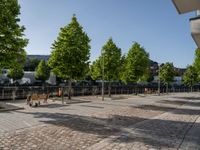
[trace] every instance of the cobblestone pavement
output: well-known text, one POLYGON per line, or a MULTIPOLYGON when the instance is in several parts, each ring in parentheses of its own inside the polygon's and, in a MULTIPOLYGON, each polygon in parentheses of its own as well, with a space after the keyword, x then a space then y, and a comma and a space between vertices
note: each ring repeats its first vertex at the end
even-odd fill
POLYGON ((26 109, 10 112, 0 113, 0 150, 15 150, 19 149, 42 150, 83 150, 87 149, 94 150, 129 150, 135 149, 139 150, 154 149, 200 149, 200 117, 200 97, 196 94, 178 94, 158 96, 153 96, 139 97, 135 96, 120 100, 108 100, 103 102, 95 99, 89 103, 83 103, 67 105, 61 105, 60 103, 51 101, 47 104, 36 108, 31 108, 20 102, 13 104, 17 106, 24 106, 26 109))

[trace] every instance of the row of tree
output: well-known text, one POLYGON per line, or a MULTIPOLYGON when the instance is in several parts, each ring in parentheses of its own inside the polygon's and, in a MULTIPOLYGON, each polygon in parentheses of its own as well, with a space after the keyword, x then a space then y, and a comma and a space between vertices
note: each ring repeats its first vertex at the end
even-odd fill
MULTIPOLYGON (((51 68, 55 75, 69 82, 69 88, 68 92, 69 100, 71 97, 71 85, 72 81, 82 79, 87 76, 91 76, 93 80, 105 80, 110 83, 108 85, 109 96, 111 96, 111 85, 112 81, 122 81, 126 83, 131 82, 137 83, 143 81, 147 81, 151 77, 150 72, 150 63, 149 54, 145 50, 139 43, 135 42, 133 44, 126 55, 122 55, 121 50, 113 41, 110 37, 101 50, 101 54, 90 66, 89 64, 90 48, 89 44, 90 40, 86 33, 83 30, 82 26, 78 22, 75 14, 72 18, 71 23, 61 29, 59 34, 56 40, 54 41, 50 58, 48 62, 49 67, 51 68)), ((173 81, 174 73, 175 75, 173 64, 171 63, 167 63, 162 65, 159 74, 161 81, 167 85, 173 81)))
MULTIPOLYGON (((50 74, 50 70, 46 62, 44 61, 46 60, 41 60, 38 65, 35 69, 35 73, 34 76, 36 80, 38 80, 42 81, 43 85, 45 82, 45 81, 49 79, 50 74)), ((7 76, 15 82, 17 80, 22 79, 22 78, 24 75, 24 71, 23 67, 20 66, 16 68, 10 68, 8 72, 8 75, 7 76)))
MULTIPOLYGON (((90 57, 90 39, 86 33, 83 30, 82 26, 79 24, 75 15, 73 15, 71 22, 67 25, 60 29, 60 32, 57 38, 52 45, 52 49, 50 58, 48 62, 48 67, 44 61, 42 61, 37 68, 35 76, 38 79, 45 81, 49 76, 49 67, 54 74, 58 77, 68 81, 69 88, 68 92, 69 100, 71 97, 71 86, 73 81, 83 79, 87 76, 91 76, 94 80, 101 79, 105 80, 109 82, 109 96, 111 96, 110 92, 111 88, 111 82, 113 81, 134 82, 147 81, 151 77, 150 72, 150 64, 149 55, 139 43, 135 42, 133 44, 126 55, 122 55, 121 50, 113 41, 111 37, 102 48, 100 56, 90 65, 89 59, 90 57)), ((25 29, 24 26, 19 26, 19 21, 20 7, 17 0, 0 0, 0 5, 0 69, 5 68, 9 68, 9 76, 15 80, 23 75, 22 69, 25 61, 26 51, 25 53, 24 47, 28 44, 28 40, 25 38, 23 33, 25 29), (16 75, 19 75, 15 78, 16 75)), ((161 65, 159 73, 160 80, 168 86, 169 83, 173 81, 174 73, 174 68, 172 62, 161 65)), ((186 71, 185 78, 186 78, 193 68, 189 66, 188 73, 186 71)))

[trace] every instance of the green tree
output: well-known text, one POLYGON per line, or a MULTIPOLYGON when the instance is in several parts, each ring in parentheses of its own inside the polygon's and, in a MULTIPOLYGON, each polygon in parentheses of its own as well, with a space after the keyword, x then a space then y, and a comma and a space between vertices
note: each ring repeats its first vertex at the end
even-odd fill
POLYGON ((24 34, 23 33, 26 27, 18 25, 20 21, 19 17, 20 11, 20 7, 17 0, 1 0, 0 3, 0 69, 5 68, 14 68, 17 62, 18 63, 23 63, 25 59, 26 54, 24 48, 28 43, 28 40, 24 38, 24 34))
POLYGON ((130 82, 138 82, 143 79, 146 74, 148 73, 150 62, 149 58, 149 54, 147 53, 143 47, 141 47, 139 43, 135 42, 129 50, 126 58, 124 68, 125 70, 123 72, 122 79, 125 83, 130 82))
POLYGON ((8 77, 12 79, 14 80, 12 81, 15 81, 21 79, 23 77, 24 73, 23 67, 21 65, 17 65, 14 67, 9 69, 8 73, 8 77))
POLYGON ((184 84, 190 87, 191 89, 191 93, 193 89, 194 88, 192 88, 194 84, 198 82, 198 75, 196 70, 194 66, 188 66, 186 71, 185 72, 183 76, 183 80, 184 84))
POLYGON ((40 60, 35 58, 27 58, 24 66, 24 71, 35 71, 36 68, 40 62, 40 60))
POLYGON ((195 68, 197 72, 198 78, 199 81, 200 79, 200 49, 196 49, 195 53, 195 57, 193 65, 195 68))
POLYGON ((48 78, 49 80, 50 72, 49 67, 48 66, 45 61, 46 60, 41 60, 37 67, 35 71, 35 79, 37 80, 41 80, 43 83, 43 85, 48 78))
POLYGON ((148 68, 145 73, 141 79, 141 81, 143 81, 152 82, 154 79, 153 73, 151 72, 150 68, 148 68))
POLYGON ((160 68, 159 77, 162 82, 166 85, 166 91, 168 94, 168 87, 170 83, 174 80, 174 73, 175 75, 174 71, 174 67, 172 63, 166 62, 168 63, 163 64, 160 68))
POLYGON ((101 57, 100 59, 101 56, 95 60, 90 67, 90 70, 91 76, 93 80, 102 79, 102 66, 100 61, 101 57))
POLYGON ((111 96, 111 85, 112 81, 117 80, 119 80, 120 67, 121 63, 120 61, 121 57, 121 49, 117 47, 115 43, 113 42, 112 38, 109 38, 109 39, 106 43, 102 48, 102 53, 98 60, 97 60, 93 63, 97 63, 93 66, 93 77, 95 77, 97 78, 101 76, 102 78, 102 70, 104 70, 104 75, 103 75, 104 80, 108 81, 108 94, 110 98, 111 96))
POLYGON ((125 69, 125 67, 126 63, 125 65, 126 60, 126 56, 127 58, 126 54, 125 54, 121 56, 120 64, 119 68, 120 67, 119 75, 120 79, 120 81, 123 81, 123 77, 125 69))
POLYGON ((90 46, 89 44, 90 40, 86 33, 83 30, 83 29, 80 24, 79 24, 75 15, 73 15, 71 23, 61 29, 58 38, 54 42, 52 48, 51 56, 48 63, 54 73, 59 77, 65 80, 68 80, 69 82, 68 99, 71 99, 71 86, 72 80, 78 80, 84 78, 85 75, 88 70, 89 62, 90 50, 90 46))

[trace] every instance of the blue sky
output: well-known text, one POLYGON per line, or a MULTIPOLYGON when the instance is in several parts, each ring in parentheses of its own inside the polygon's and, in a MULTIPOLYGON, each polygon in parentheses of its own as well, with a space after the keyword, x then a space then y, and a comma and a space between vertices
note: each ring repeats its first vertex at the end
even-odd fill
POLYGON ((53 41, 57 38, 60 28, 68 24, 71 20, 72 15, 76 14, 78 20, 91 40, 91 61, 95 60, 100 54, 101 46, 107 41, 109 37, 112 37, 117 46, 121 48, 123 53, 127 53, 133 42, 136 41, 142 45, 150 55, 151 59, 160 63, 167 62, 173 62, 176 67, 185 67, 193 62, 196 46, 191 36, 189 18, 194 16, 194 13, 179 15, 172 3, 171 0, 19 0, 21 7, 21 24, 26 27, 25 35, 30 40, 26 50, 28 54, 50 54, 53 41))

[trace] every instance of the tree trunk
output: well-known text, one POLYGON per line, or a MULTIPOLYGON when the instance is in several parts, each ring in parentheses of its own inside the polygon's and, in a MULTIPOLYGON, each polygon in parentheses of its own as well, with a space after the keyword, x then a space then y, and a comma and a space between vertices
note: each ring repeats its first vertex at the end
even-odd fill
POLYGON ((16 84, 12 92, 13 97, 13 101, 15 101, 16 93, 16 84))
POLYGON ((168 95, 168 82, 166 85, 166 92, 168 95))
POLYGON ((68 99, 71 100, 71 90, 72 84, 71 86, 72 83, 70 78, 69 83, 68 95, 68 99))
POLYGON ((42 85, 43 95, 45 92, 44 93, 45 90, 45 81, 43 81, 42 85))
POLYGON ((138 94, 138 83, 136 83, 136 91, 135 92, 137 96, 138 94))
POLYGON ((191 85, 191 92, 193 92, 193 87, 191 85))
POLYGON ((108 94, 110 98, 111 96, 111 82, 109 81, 108 90, 108 94))
POLYGON ((64 104, 64 88, 62 86, 61 91, 62 104, 64 104))
MULTIPOLYGON (((12 92, 13 94, 13 101, 15 101, 16 97, 16 83, 12 92)), ((14 79, 13 82, 14 84, 14 79)))

